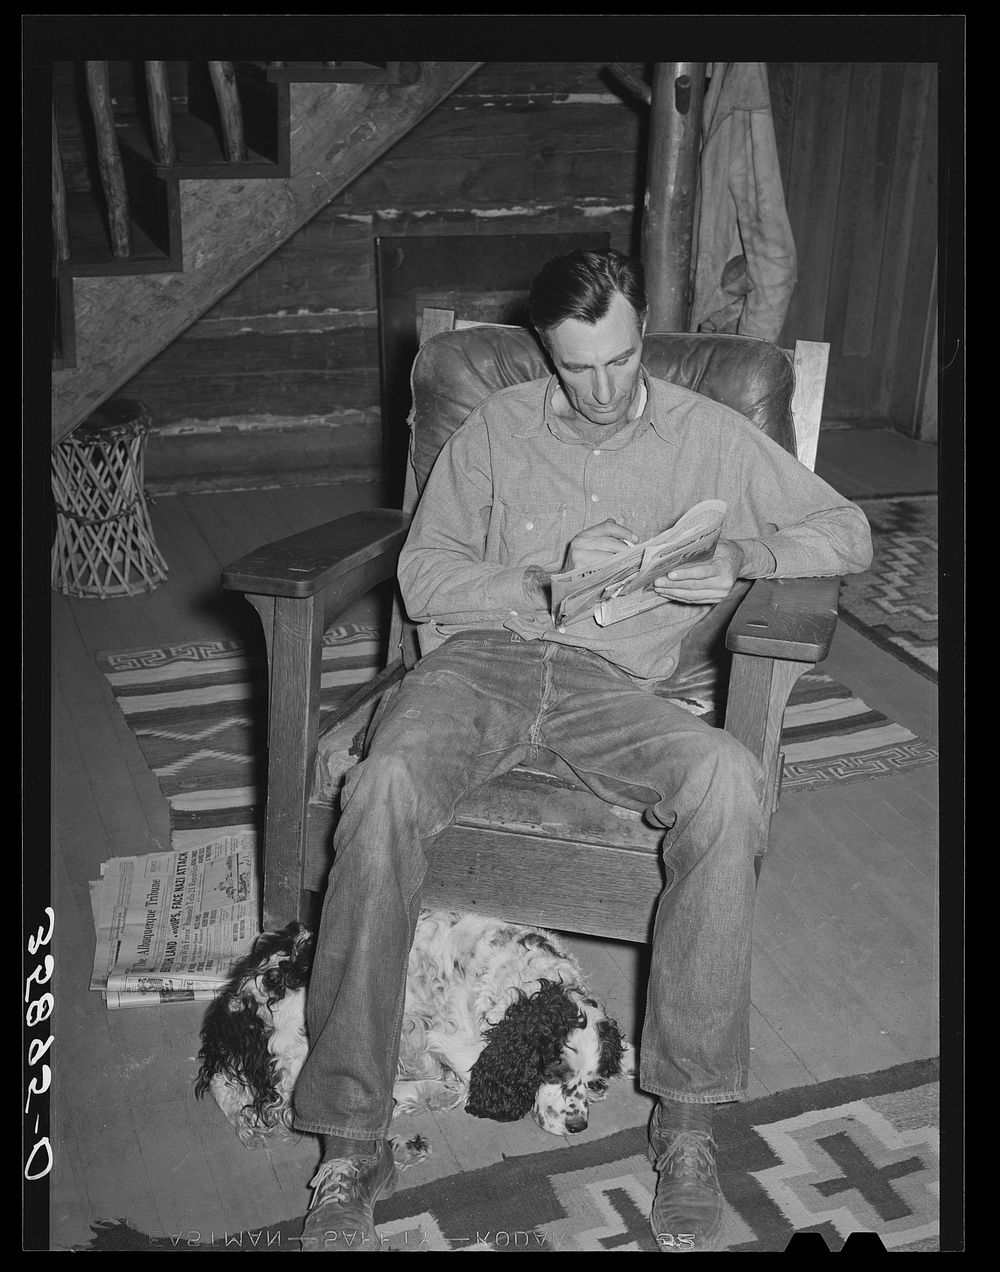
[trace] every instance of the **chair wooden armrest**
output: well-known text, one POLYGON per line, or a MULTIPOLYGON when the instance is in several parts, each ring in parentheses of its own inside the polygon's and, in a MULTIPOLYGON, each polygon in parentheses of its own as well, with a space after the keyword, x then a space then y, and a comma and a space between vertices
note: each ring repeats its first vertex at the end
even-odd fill
POLYGON ((827 657, 837 622, 837 603, 841 579, 837 577, 821 578, 757 579, 737 610, 727 630, 726 646, 732 652, 815 663, 827 657))
POLYGON ((221 579, 225 588, 254 594, 301 598, 312 597, 332 587, 340 594, 346 586, 358 596, 392 575, 411 517, 395 509, 375 509, 356 512, 261 547, 225 568, 221 579))

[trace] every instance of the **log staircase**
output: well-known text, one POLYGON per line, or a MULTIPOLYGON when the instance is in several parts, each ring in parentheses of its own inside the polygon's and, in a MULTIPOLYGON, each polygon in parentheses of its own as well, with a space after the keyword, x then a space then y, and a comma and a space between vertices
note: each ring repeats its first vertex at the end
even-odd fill
POLYGON ((285 63, 249 62, 189 64, 182 112, 171 99, 164 62, 144 63, 147 100, 124 114, 111 99, 106 63, 83 63, 100 179, 99 192, 67 191, 55 115, 53 110, 52 441, 54 446, 468 78, 480 63, 285 63))

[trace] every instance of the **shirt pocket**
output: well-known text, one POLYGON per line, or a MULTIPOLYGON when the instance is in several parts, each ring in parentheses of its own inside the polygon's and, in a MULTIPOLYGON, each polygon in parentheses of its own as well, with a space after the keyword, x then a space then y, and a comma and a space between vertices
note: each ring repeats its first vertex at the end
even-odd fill
POLYGON ((518 506, 508 501, 498 501, 494 506, 496 514, 495 545, 500 563, 523 566, 534 565, 551 570, 560 570, 567 546, 567 509, 565 505, 553 506, 518 506))

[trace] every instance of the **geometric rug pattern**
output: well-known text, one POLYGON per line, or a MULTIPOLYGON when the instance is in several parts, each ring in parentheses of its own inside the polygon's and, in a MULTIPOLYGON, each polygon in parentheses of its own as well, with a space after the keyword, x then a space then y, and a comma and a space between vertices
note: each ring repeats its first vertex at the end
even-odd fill
POLYGON ((874 553, 871 567, 862 574, 846 576, 840 594, 841 618, 931 681, 938 681, 938 511, 936 494, 857 501, 868 518, 872 531, 874 553))
MULTIPOLYGON (((97 654, 98 663, 169 804, 174 850, 204 842, 205 835, 251 831, 260 827, 266 781, 266 671, 263 656, 232 640, 193 640, 174 645, 97 654)), ((871 707, 818 669, 811 669, 798 679, 790 697, 782 735, 784 794, 873 778, 937 762, 938 750, 871 707)), ((323 639, 320 728, 333 711, 381 668, 383 642, 377 627, 351 624, 332 627, 323 639)), ((354 729, 349 724, 337 730, 349 748, 354 729)))
MULTIPOLYGON (((838 1251, 852 1233, 875 1233, 887 1251, 934 1252, 939 1242, 939 1154, 938 1063, 933 1058, 865 1075, 828 1081, 737 1104, 719 1106, 714 1117, 720 1179, 726 1203, 720 1248, 728 1252, 783 1252, 794 1234, 819 1234, 830 1251, 838 1251)), ((657 1251, 648 1223, 657 1176, 646 1156, 646 1127, 638 1125, 580 1145, 569 1139, 563 1147, 504 1159, 493 1165, 405 1188, 375 1206, 382 1250, 410 1252, 487 1251, 556 1252, 657 1251)), ((96 1225, 91 1249, 223 1249, 222 1241, 192 1246, 163 1234, 137 1234, 123 1218, 96 1225)), ((227 1238, 226 1249, 296 1250, 302 1221, 300 1217, 227 1238)), ((404 1184, 420 1172, 416 1166, 401 1177, 404 1184)))
MULTIPOLYGON (((936 1068, 933 1064, 796 1090, 715 1111, 715 1128, 721 1184, 727 1203, 720 1246, 728 1251, 782 1251, 794 1232, 821 1232, 829 1249, 838 1249, 850 1232, 876 1231, 887 1249, 911 1248, 934 1240, 938 1230, 939 1149, 936 1068)), ((657 1250, 648 1222, 657 1180, 646 1155, 646 1128, 640 1126, 594 1142, 589 1148, 555 1150, 455 1177, 447 1198, 431 1184, 422 1195, 402 1194, 386 1201, 378 1217, 389 1244, 403 1236, 413 1249, 416 1230, 440 1248, 498 1249, 515 1244, 509 1216, 520 1215, 519 1229, 546 1250, 657 1250), (472 1242, 459 1242, 470 1231, 472 1242)), ((531 1248, 525 1235, 520 1248, 531 1248)))
POLYGON ((938 762, 938 750, 872 707, 818 668, 810 668, 797 679, 790 695, 783 722, 780 743, 784 758, 781 789, 782 795, 866 780, 938 762))
MULTIPOLYGON (((192 640, 173 645, 97 654, 97 661, 169 805, 174 850, 199 842, 199 831, 228 833, 258 829, 262 822, 266 775, 267 688, 264 652, 251 651, 241 642, 224 639, 192 640)), ((328 715, 381 668, 383 641, 375 627, 353 624, 331 627, 325 634, 322 656, 320 729, 328 715)))

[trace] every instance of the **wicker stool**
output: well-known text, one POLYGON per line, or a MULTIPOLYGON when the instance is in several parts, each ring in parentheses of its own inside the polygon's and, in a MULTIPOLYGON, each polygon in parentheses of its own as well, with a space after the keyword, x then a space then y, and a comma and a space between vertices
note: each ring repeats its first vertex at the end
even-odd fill
POLYGON ((167 566, 154 542, 143 485, 144 451, 151 420, 149 410, 140 402, 121 398, 104 404, 53 451, 52 482, 57 518, 56 532, 52 552, 52 587, 71 596, 101 598, 128 596, 153 589, 166 578, 167 566))

